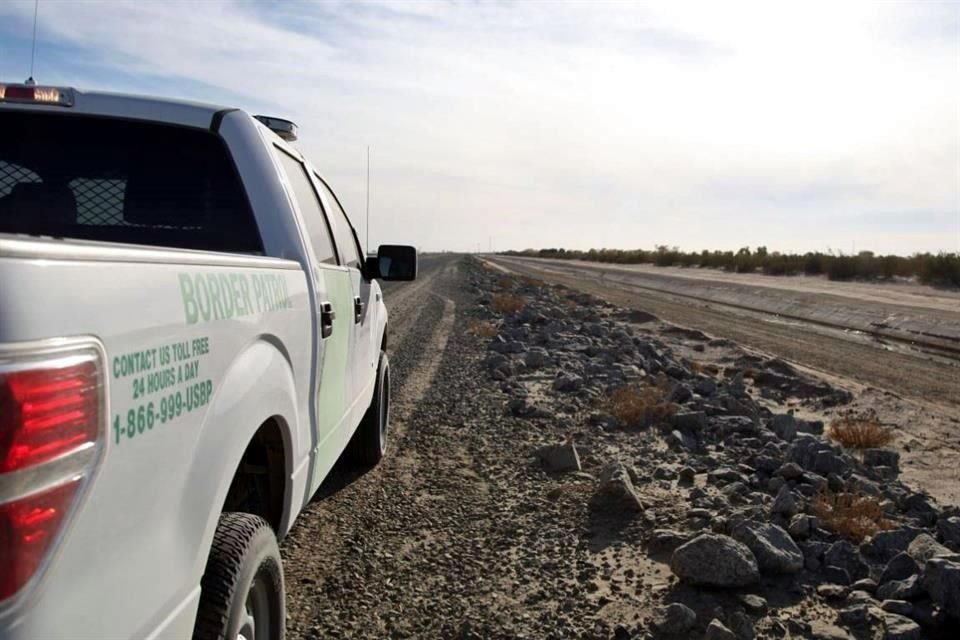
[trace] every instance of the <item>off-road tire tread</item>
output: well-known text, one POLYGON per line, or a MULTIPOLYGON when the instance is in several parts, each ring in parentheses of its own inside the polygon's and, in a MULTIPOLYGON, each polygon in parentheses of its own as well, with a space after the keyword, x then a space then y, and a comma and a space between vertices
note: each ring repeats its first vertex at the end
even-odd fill
POLYGON ((365 413, 349 445, 350 455, 357 464, 366 467, 374 467, 384 458, 379 445, 379 409, 377 401, 379 397, 380 376, 381 372, 380 368, 385 362, 389 370, 389 361, 385 353, 381 350, 377 373, 377 383, 371 404, 365 413))
POLYGON ((252 514, 236 512, 226 512, 221 515, 216 529, 207 564, 201 582, 201 596, 193 634, 194 640, 224 640, 224 633, 228 620, 230 606, 241 570, 242 561, 251 542, 262 528, 270 529, 269 524, 262 518, 252 514))

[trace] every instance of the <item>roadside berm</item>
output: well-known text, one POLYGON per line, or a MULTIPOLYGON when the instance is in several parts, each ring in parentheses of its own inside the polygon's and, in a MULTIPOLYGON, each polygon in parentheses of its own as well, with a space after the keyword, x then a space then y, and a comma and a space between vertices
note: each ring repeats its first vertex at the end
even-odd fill
POLYGON ((841 408, 853 400, 849 392, 803 374, 786 362, 743 350, 718 336, 693 336, 703 347, 725 351, 711 365, 687 360, 672 349, 671 340, 680 336, 689 344, 690 332, 610 305, 597 298, 474 263, 469 273, 477 296, 474 330, 489 351, 482 363, 487 380, 503 397, 503 413, 523 421, 543 442, 530 451, 530 464, 540 468, 545 493, 556 500, 585 500, 588 510, 585 560, 599 569, 588 589, 600 594, 600 617, 612 623, 616 637, 747 638, 948 638, 960 632, 960 512, 899 481, 899 456, 892 442, 873 448, 842 447, 822 420, 802 418, 826 407, 841 408))

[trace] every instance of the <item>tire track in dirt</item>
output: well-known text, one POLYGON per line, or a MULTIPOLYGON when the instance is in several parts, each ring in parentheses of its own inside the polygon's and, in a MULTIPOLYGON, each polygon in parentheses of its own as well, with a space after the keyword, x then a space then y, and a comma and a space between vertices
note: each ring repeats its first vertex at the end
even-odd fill
POLYGON ((345 461, 340 461, 300 517, 281 547, 287 576, 288 636, 298 638, 307 635, 312 621, 317 619, 319 608, 329 600, 316 592, 331 579, 339 578, 337 569, 343 557, 351 554, 356 526, 344 526, 345 522, 368 509, 356 506, 373 504, 386 499, 388 488, 401 487, 415 479, 420 461, 418 453, 406 444, 409 420, 417 405, 428 392, 441 361, 453 326, 456 308, 453 301, 434 292, 440 282, 456 276, 456 267, 452 258, 430 260, 423 271, 423 278, 410 285, 392 286, 385 293, 390 318, 391 332, 388 347, 394 384, 391 412, 391 440, 387 458, 376 468, 366 472, 353 468, 345 461))

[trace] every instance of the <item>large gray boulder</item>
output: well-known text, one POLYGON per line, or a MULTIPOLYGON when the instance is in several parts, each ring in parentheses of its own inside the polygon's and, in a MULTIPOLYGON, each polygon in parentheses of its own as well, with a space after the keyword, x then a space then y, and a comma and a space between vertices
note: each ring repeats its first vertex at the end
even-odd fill
POLYGON ((938 530, 944 542, 949 545, 960 550, 960 516, 950 516, 952 517, 940 518, 938 521, 938 530))
POLYGON ((756 559, 759 570, 764 573, 775 574, 790 574, 799 572, 804 567, 804 558, 802 553, 788 533, 782 528, 774 524, 756 521, 746 521, 733 528, 732 537, 747 546, 756 559))
POLYGON ((960 563, 942 558, 933 558, 926 562, 923 579, 923 585, 932 599, 940 605, 949 614, 956 618, 960 619, 960 563))
POLYGON ((759 571, 756 558, 747 546, 725 535, 706 533, 675 549, 670 562, 671 571, 684 582, 694 585, 712 587, 741 587, 755 583, 759 578, 759 571))

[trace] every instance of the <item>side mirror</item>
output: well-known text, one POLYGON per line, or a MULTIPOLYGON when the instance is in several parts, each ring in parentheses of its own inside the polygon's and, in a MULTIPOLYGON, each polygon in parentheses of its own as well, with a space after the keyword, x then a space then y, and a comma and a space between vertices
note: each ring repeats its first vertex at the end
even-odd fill
POLYGON ((402 245, 380 245, 376 257, 368 257, 365 262, 365 273, 370 280, 376 278, 386 281, 411 281, 416 279, 417 271, 417 252, 415 247, 402 245))

